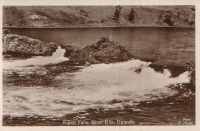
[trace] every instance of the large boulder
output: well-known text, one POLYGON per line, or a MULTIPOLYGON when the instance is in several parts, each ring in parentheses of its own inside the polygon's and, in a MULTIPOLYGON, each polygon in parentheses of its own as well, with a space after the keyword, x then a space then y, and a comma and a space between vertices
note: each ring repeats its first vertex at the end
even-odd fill
POLYGON ((133 59, 133 55, 126 50, 125 47, 122 46, 117 43, 118 42, 111 41, 107 38, 106 37, 102 37, 101 39, 94 44, 86 46, 85 48, 77 50, 71 53, 69 57, 70 61, 71 61, 75 62, 79 64, 85 64, 89 62, 91 64, 108 63, 112 63, 126 61, 131 59, 132 57, 133 59))
POLYGON ((13 57, 21 55, 24 56, 47 56, 52 55, 53 51, 54 53, 58 46, 56 43, 50 42, 43 42, 39 40, 30 38, 25 36, 22 36, 14 34, 5 34, 3 37, 3 54, 6 55, 11 55, 13 57))

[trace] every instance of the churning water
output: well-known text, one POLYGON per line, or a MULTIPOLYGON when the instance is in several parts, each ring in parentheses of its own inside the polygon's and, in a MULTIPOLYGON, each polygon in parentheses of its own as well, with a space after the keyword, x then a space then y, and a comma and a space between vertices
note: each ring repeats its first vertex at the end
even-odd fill
MULTIPOLYGON (((170 85, 180 83, 189 83, 189 72, 185 72, 174 78, 170 77, 171 73, 167 69, 162 73, 155 72, 152 68, 149 67, 150 62, 146 62, 134 59, 129 61, 112 64, 98 64, 83 68, 77 72, 68 73, 70 72, 63 73, 55 77, 55 81, 60 81, 57 87, 48 87, 48 88, 41 86, 24 87, 20 86, 4 87, 3 97, 4 111, 3 115, 20 116, 28 115, 51 116, 63 116, 66 114, 72 113, 90 108, 105 108, 110 110, 119 109, 123 109, 124 106, 133 106, 138 104, 142 101, 149 101, 172 96, 178 92, 167 87, 170 85)), ((50 57, 36 57, 24 60, 4 61, 4 69, 9 70, 9 69, 18 70, 14 67, 21 67, 19 68, 30 67, 26 70, 37 67, 38 69, 43 65, 62 62, 69 59, 63 57, 65 52, 59 47, 55 53, 50 57)))
POLYGON ((61 62, 66 61, 69 59, 65 57, 64 58, 65 49, 62 49, 59 45, 57 49, 52 55, 52 56, 45 57, 41 56, 31 57, 33 58, 22 60, 8 60, 3 62, 3 68, 6 69, 10 69, 21 68, 33 66, 38 66, 50 64, 53 64, 61 62))

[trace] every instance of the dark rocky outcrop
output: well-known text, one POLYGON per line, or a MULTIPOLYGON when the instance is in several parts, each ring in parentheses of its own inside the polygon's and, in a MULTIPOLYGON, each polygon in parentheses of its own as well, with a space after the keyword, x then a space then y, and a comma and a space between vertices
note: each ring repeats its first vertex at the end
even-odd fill
POLYGON ((25 36, 22 36, 14 34, 5 34, 3 37, 3 54, 8 56, 9 54, 11 57, 24 56, 47 56, 52 55, 53 51, 54 53, 57 48, 59 46, 55 43, 51 42, 43 42, 39 40, 30 38, 25 36))
POLYGON ((61 48, 66 50, 65 55, 64 53, 64 57, 69 57, 72 52, 74 52, 74 51, 79 49, 79 48, 75 46, 72 46, 61 44, 58 45, 62 47, 61 48))
POLYGON ((134 57, 133 56, 133 55, 126 50, 125 47, 119 45, 117 42, 111 41, 107 38, 106 37, 102 37, 101 39, 94 44, 86 46, 85 48, 77 50, 71 53, 69 57, 70 61, 72 61, 81 65, 89 62, 91 64, 108 63, 113 63, 117 62, 126 61, 134 57))
POLYGON ((164 71, 164 69, 168 69, 170 71, 171 75, 170 77, 176 77, 185 72, 186 70, 184 66, 172 65, 161 65, 154 63, 153 63, 148 66, 152 68, 157 72, 163 73, 164 71))
POLYGON ((195 72, 195 62, 193 61, 189 62, 187 62, 185 66, 186 70, 191 72, 190 75, 190 82, 191 84, 195 85, 195 78, 196 80, 195 75, 196 77, 195 72))
POLYGON ((168 69, 171 73, 171 76, 169 77, 176 77, 185 72, 185 71, 189 71, 190 83, 191 85, 195 86, 195 62, 193 61, 189 61, 191 62, 187 62, 184 67, 184 63, 182 66, 172 65, 160 65, 153 63, 148 66, 152 68, 157 72, 159 72, 163 73, 164 71, 164 69, 168 69))

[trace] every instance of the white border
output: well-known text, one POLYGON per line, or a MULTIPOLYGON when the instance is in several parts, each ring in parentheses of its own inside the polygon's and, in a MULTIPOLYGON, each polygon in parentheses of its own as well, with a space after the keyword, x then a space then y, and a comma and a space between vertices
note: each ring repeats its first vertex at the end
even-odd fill
MULTIPOLYGON (((48 131, 52 131, 56 130, 63 131, 69 130, 67 131, 85 131, 89 130, 102 131, 112 131, 110 130, 117 131, 122 131, 120 130, 131 131, 136 130, 143 131, 147 130, 148 131, 152 130, 153 131, 161 131, 165 130, 170 131, 199 131, 200 129, 200 120, 199 122, 200 114, 199 115, 200 102, 199 87, 200 83, 199 79, 199 75, 197 72, 200 72, 200 68, 199 70, 200 64, 200 52, 200 44, 199 46, 200 38, 199 30, 200 22, 200 1, 198 0, 0 0, 0 27, 2 30, 2 6, 11 5, 18 6, 16 5, 33 6, 46 6, 44 5, 53 6, 57 6, 78 5, 96 5, 100 6, 107 5, 195 5, 196 11, 196 19, 195 23, 196 25, 195 32, 195 37, 196 55, 195 53, 196 60, 196 122, 195 126, 79 126, 75 127, 67 126, 57 126, 53 127, 49 126, 40 127, 36 126, 16 127, 12 127, 2 126, 2 106, 3 108, 2 88, 0 88, 0 122, 0 131, 14 131, 12 130, 19 131, 28 131, 26 130, 33 131, 37 130, 48 131)), ((0 74, 1 72, 0 78, 1 82, 0 87, 2 87, 2 53, 1 53, 0 52, 0 68, 1 66, 0 74)), ((2 31, 0 31, 0 38, 2 38, 2 31)), ((1 45, 0 49, 0 51, 2 52, 2 47, 1 45)), ((0 44, 2 45, 2 40, 1 40, 0 44)))

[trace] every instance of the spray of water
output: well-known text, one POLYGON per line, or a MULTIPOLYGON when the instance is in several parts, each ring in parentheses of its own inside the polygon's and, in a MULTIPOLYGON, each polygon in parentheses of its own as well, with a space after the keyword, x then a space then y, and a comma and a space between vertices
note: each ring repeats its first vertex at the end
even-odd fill
POLYGON ((22 87, 4 88, 4 115, 29 115, 52 116, 62 116, 66 114, 71 113, 89 108, 97 108, 102 107, 108 109, 112 109, 121 108, 121 109, 125 106, 133 106, 137 104, 142 101, 149 101, 153 100, 160 99, 176 94, 178 92, 166 87, 172 84, 183 83, 188 83, 189 81, 188 72, 184 72, 184 73, 175 78, 170 78, 171 73, 167 70, 163 73, 156 72, 151 68, 149 66, 150 63, 138 60, 133 60, 114 64, 103 64, 93 65, 89 67, 84 68, 78 72, 70 73, 64 73, 56 77, 55 79, 60 81, 59 87, 50 87, 46 88, 42 87, 22 87), (120 101, 117 103, 112 103, 112 101, 120 101))
POLYGON ((45 57, 43 56, 39 56, 33 57, 29 59, 19 60, 7 60, 3 62, 3 68, 6 69, 16 69, 23 68, 29 66, 37 66, 50 64, 54 64, 59 63, 65 61, 69 60, 67 59, 69 58, 64 57, 64 54, 66 50, 61 48, 59 45, 57 49, 52 55, 52 56, 45 57))

